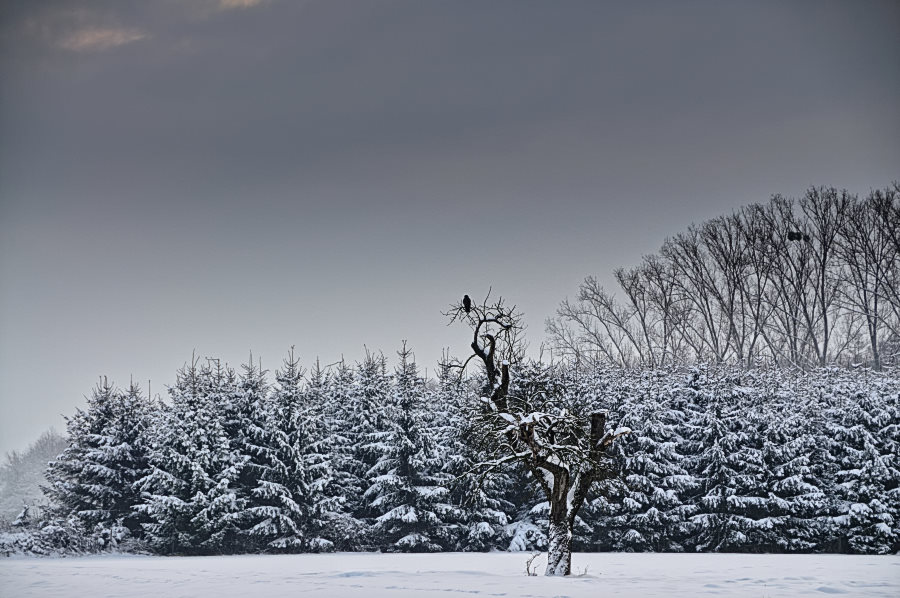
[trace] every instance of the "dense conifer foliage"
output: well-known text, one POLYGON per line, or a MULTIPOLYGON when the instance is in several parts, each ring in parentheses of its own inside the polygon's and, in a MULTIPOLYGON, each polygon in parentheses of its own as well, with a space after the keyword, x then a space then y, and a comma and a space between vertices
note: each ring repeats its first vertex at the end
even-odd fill
POLYGON ((51 502, 51 512, 58 517, 65 518, 74 517, 85 529, 93 532, 120 535, 123 530, 107 531, 113 528, 126 528, 131 534, 140 533, 145 519, 140 511, 133 508, 142 502, 136 483, 149 473, 150 448, 147 443, 152 425, 151 415, 153 406, 133 383, 125 392, 116 388, 104 378, 93 390, 86 410, 79 410, 67 422, 69 445, 47 468, 48 485, 44 489, 51 502))
MULTIPOLYGON (((436 381, 422 378, 412 353, 404 348, 393 371, 379 354, 353 366, 343 363, 304 372, 292 353, 273 376, 248 363, 238 373, 216 361, 194 359, 179 371, 166 401, 149 401, 134 386, 124 391, 103 382, 68 423, 68 447, 50 464, 46 489, 53 511, 23 521, 4 537, 7 548, 49 552, 48 543, 59 550, 108 548, 125 535, 160 554, 204 554, 341 550, 425 551, 450 550, 546 550, 547 504, 533 492, 528 471, 501 469, 489 477, 466 475, 485 459, 483 440, 471 428, 473 410, 479 409, 481 384, 440 368, 436 381)), ((609 410, 610 425, 632 428, 614 452, 623 476, 589 498, 575 525, 575 550, 890 553, 900 549, 900 373, 892 369, 748 369, 718 365, 634 370, 523 363, 510 397, 542 386, 585 408, 609 410)))

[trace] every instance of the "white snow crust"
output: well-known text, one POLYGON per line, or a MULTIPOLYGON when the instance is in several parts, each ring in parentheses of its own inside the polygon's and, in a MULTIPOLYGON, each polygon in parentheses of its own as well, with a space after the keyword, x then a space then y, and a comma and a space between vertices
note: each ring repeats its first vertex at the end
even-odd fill
MULTIPOLYGON (((524 570, 529 553, 485 553, 397 554, 339 553, 271 556, 161 557, 109 555, 73 558, 0 558, 0 596, 20 598, 107 597, 134 598, 150 596, 235 598, 249 596, 280 597, 317 596, 370 598, 467 595, 472 596, 591 597, 642 597, 717 596, 746 598, 841 595, 857 597, 900 597, 900 556, 688 554, 595 553, 573 555, 573 576, 566 578, 527 577, 524 570)), ((546 553, 537 559, 539 572, 546 563, 546 553)))

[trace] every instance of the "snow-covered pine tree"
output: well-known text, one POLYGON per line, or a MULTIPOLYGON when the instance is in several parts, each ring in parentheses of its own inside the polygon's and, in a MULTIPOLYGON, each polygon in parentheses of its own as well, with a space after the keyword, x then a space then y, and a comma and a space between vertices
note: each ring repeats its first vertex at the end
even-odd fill
POLYGON ((373 419, 375 429, 365 447, 368 454, 376 456, 377 460, 368 473, 371 484, 365 494, 370 510, 375 516, 374 528, 381 550, 391 552, 436 552, 451 541, 444 518, 451 509, 449 504, 448 475, 441 472, 443 463, 438 453, 426 404, 424 381, 419 376, 417 366, 411 353, 404 343, 388 400, 373 419))
POLYGON ((456 524, 452 549, 464 551, 484 551, 508 548, 509 541, 504 538, 504 532, 516 507, 506 499, 512 489, 512 478, 508 472, 498 472, 494 475, 482 477, 467 475, 476 465, 485 459, 479 440, 479 431, 469 415, 476 407, 477 395, 471 391, 470 386, 453 373, 446 361, 440 365, 432 404, 447 406, 445 431, 442 444, 446 453, 443 470, 455 479, 450 488, 450 501, 454 508, 448 514, 456 524))
POLYGON ((215 368, 200 364, 196 357, 177 372, 175 385, 169 388, 171 404, 165 407, 156 420, 149 459, 151 470, 139 483, 144 502, 137 509, 150 519, 144 526, 146 539, 154 549, 167 554, 213 554, 233 551, 240 531, 238 515, 243 509, 243 499, 238 495, 237 482, 244 464, 236 459, 224 427, 222 415, 217 401, 225 401, 234 391, 234 372, 217 364, 215 368))
POLYGON ((897 554, 900 550, 900 374, 896 366, 891 370, 886 369, 878 374, 871 387, 871 400, 876 401, 879 407, 878 417, 873 420, 876 426, 876 437, 880 440, 879 453, 888 473, 882 479, 885 502, 888 506, 889 514, 893 519, 891 553, 897 554))
MULTIPOLYGON (((247 446, 253 442, 251 434, 259 435, 255 427, 260 418, 248 417, 244 405, 253 401, 246 396, 250 394, 241 386, 234 370, 217 359, 209 358, 209 376, 204 378, 205 388, 204 393, 221 425, 226 441, 226 448, 222 457, 223 469, 217 473, 216 482, 205 494, 199 520, 203 523, 202 534, 206 536, 205 545, 216 552, 228 554, 248 551, 245 543, 246 509, 249 502, 248 489, 253 479, 253 474, 248 466, 251 459, 247 446)), ((260 375, 259 383, 265 385, 265 379, 260 375)), ((265 390, 259 392, 263 397, 265 390)), ((258 383, 254 379, 251 384, 258 383)))
POLYGON ((700 493, 698 499, 699 512, 690 518, 694 525, 695 549, 700 552, 729 551, 746 544, 747 539, 734 512, 730 499, 736 494, 735 480, 742 472, 736 456, 742 448, 737 419, 739 415, 730 404, 728 384, 720 372, 709 372, 709 376, 701 391, 700 398, 705 409, 699 413, 700 419, 692 422, 691 426, 696 435, 694 439, 700 451, 696 456, 693 466, 701 480, 700 493))
MULTIPOLYGON (((254 411, 260 411, 264 403, 269 406, 266 425, 259 429, 259 436, 249 465, 256 473, 255 479, 256 485, 251 491, 247 512, 252 525, 247 531, 257 549, 284 551, 316 551, 329 549, 333 544, 319 536, 322 524, 322 490, 329 482, 327 455, 321 453, 322 445, 316 433, 317 418, 306 393, 302 370, 292 348, 281 369, 276 372, 276 383, 267 403, 259 402, 254 411)), ((251 379, 255 373, 246 368, 244 378, 251 379)), ((252 389, 258 384, 248 384, 242 380, 242 385, 252 389)))
POLYGON ((766 430, 763 452, 768 480, 769 496, 767 510, 770 526, 760 535, 760 549, 769 552, 808 552, 823 548, 830 535, 823 520, 829 511, 833 490, 825 471, 830 440, 824 434, 823 407, 815 396, 808 392, 801 377, 772 370, 764 379, 759 380, 757 387, 764 387, 768 425, 766 430))
POLYGON ((441 516, 443 527, 441 543, 444 549, 460 550, 461 539, 465 531, 465 509, 461 507, 458 494, 454 495, 454 490, 457 483, 454 464, 458 464, 461 460, 457 417, 459 416, 458 402, 461 398, 459 379, 452 378, 452 374, 439 364, 436 378, 430 380, 427 369, 422 380, 424 387, 424 398, 422 408, 422 420, 426 426, 428 435, 432 442, 434 459, 437 465, 433 472, 445 478, 443 484, 447 492, 442 508, 441 516))
POLYGON ((377 514, 364 496, 371 485, 370 469, 377 463, 380 455, 371 445, 372 434, 384 429, 391 395, 391 381, 387 369, 387 360, 382 353, 375 354, 367 350, 363 361, 355 367, 353 384, 350 388, 346 403, 334 406, 342 411, 341 434, 347 441, 349 452, 345 461, 351 490, 346 496, 345 508, 357 520, 366 525, 356 539, 357 546, 375 547, 377 543, 371 535, 377 514))
POLYGON ((150 472, 149 455, 150 449, 148 436, 158 408, 157 404, 148 397, 143 396, 139 387, 132 381, 116 402, 116 412, 109 431, 110 444, 106 448, 122 483, 120 499, 123 511, 127 507, 128 512, 120 517, 122 523, 133 537, 141 537, 143 533, 143 523, 147 520, 134 509, 142 502, 138 482, 150 472))
POLYGON ((293 534, 296 526, 284 509, 291 508, 281 500, 290 493, 279 484, 272 481, 274 470, 284 468, 277 455, 275 418, 268 401, 267 372, 254 362, 251 353, 249 361, 241 366, 241 371, 234 384, 228 384, 226 394, 216 401, 222 420, 223 429, 228 439, 233 462, 241 464, 239 476, 230 486, 240 500, 240 510, 230 517, 234 527, 228 534, 236 543, 227 549, 232 552, 260 552, 270 548, 272 542, 293 534))
POLYGON ((726 499, 728 508, 744 539, 728 546, 726 550, 757 552, 765 551, 767 545, 771 545, 773 521, 770 515, 770 475, 765 458, 767 443, 766 429, 771 426, 771 416, 769 412, 770 398, 763 396, 752 377, 752 373, 744 372, 741 376, 730 381, 731 385, 727 399, 732 414, 731 423, 731 433, 735 435, 738 449, 732 457, 732 463, 737 474, 732 480, 733 493, 726 499), (750 385, 745 384, 745 379, 749 379, 750 385))
POLYGON ((665 410, 661 415, 663 425, 668 426, 672 436, 666 441, 665 452, 673 451, 675 471, 665 479, 666 488, 675 492, 678 498, 678 505, 669 511, 671 540, 674 546, 678 546, 677 550, 688 550, 692 548, 693 540, 693 525, 690 517, 697 512, 698 507, 691 497, 695 496, 702 483, 697 471, 692 468, 695 446, 691 442, 691 420, 700 408, 696 403, 697 391, 690 387, 690 382, 678 368, 671 367, 661 372, 660 393, 665 410))
POLYGON ((846 536, 846 548, 855 553, 870 554, 888 554, 897 547, 898 539, 895 533, 900 480, 896 453, 898 428, 896 398, 900 393, 897 385, 872 372, 873 382, 878 384, 865 385, 844 376, 832 386, 837 402, 829 422, 829 434, 840 446, 835 475, 839 500, 836 521, 846 536))
POLYGON ((106 429, 113 417, 114 394, 118 391, 103 378, 93 389, 88 401, 87 410, 77 409, 73 417, 66 417, 69 445, 55 460, 50 462, 46 474, 49 484, 43 490, 51 500, 55 514, 64 517, 74 515, 90 527, 101 521, 109 519, 109 509, 102 508, 110 496, 116 494, 116 473, 104 464, 97 464, 92 456, 104 443, 106 429))
MULTIPOLYGON (((126 527, 132 534, 141 535, 140 516, 132 510, 139 501, 139 496, 133 484, 148 472, 147 449, 144 443, 144 434, 151 421, 152 406, 133 382, 124 393, 104 378, 93 390, 86 410, 79 409, 73 417, 66 419, 69 445, 56 460, 50 463, 47 472, 48 485, 43 490, 53 502, 56 515, 65 518, 75 517, 87 532, 97 532, 100 539, 110 535, 99 528, 126 527)), ((115 531, 112 536, 122 537, 121 531, 115 531)))
POLYGON ((619 532, 612 545, 615 550, 628 551, 681 552, 685 549, 682 542, 687 534, 687 518, 690 512, 682 506, 682 498, 685 492, 693 488, 693 481, 686 469, 686 457, 680 453, 679 433, 684 420, 681 413, 669 405, 666 385, 674 378, 669 371, 646 371, 624 376, 614 393, 622 396, 620 425, 629 426, 633 431, 619 447, 625 464, 624 473, 623 496, 616 515, 608 519, 601 528, 609 527, 619 532))
POLYGON ((367 546, 371 526, 356 515, 362 512, 362 496, 366 486, 365 469, 359 460, 359 445, 363 442, 360 429, 365 426, 359 394, 356 389, 354 370, 343 360, 326 374, 317 366, 311 373, 309 392, 313 402, 319 404, 317 411, 322 422, 323 446, 322 452, 328 454, 330 462, 330 481, 325 487, 322 517, 323 523, 322 536, 331 542, 336 550, 353 551, 367 546))
POLYGON ((350 529, 343 521, 346 517, 343 507, 342 475, 337 466, 336 447, 340 444, 333 433, 336 428, 335 422, 339 414, 328 393, 328 378, 317 360, 309 374, 303 395, 303 407, 299 411, 299 421, 296 429, 305 431, 306 439, 300 452, 302 464, 310 479, 309 485, 310 517, 306 532, 310 542, 310 549, 318 551, 334 551, 335 543, 332 536, 337 528, 350 529))

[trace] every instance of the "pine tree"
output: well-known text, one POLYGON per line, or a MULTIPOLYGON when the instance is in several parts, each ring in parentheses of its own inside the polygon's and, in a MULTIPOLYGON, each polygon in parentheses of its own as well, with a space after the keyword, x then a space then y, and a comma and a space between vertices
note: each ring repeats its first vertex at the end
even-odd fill
POLYGON ((438 379, 432 403, 449 407, 443 416, 446 420, 442 442, 445 453, 443 471, 453 477, 455 481, 450 488, 450 501, 454 508, 448 514, 449 518, 456 523, 453 549, 467 551, 486 551, 507 548, 509 542, 505 538, 505 529, 515 508, 505 497, 510 493, 512 482, 508 472, 498 472, 490 476, 477 476, 467 475, 480 462, 484 460, 480 445, 478 430, 469 415, 476 405, 477 398, 462 381, 457 378, 445 362, 438 370, 438 379))
POLYGON ((313 370, 309 389, 312 399, 320 404, 317 410, 321 415, 322 452, 328 454, 330 463, 329 472, 330 478, 323 489, 323 536, 333 544, 335 549, 345 551, 358 550, 368 545, 370 533, 370 524, 357 515, 363 511, 362 496, 366 487, 365 470, 359 459, 364 421, 354 378, 354 371, 342 360, 332 372, 325 376, 320 368, 313 370))
POLYGON ((56 460, 50 463, 47 473, 48 485, 44 491, 55 504, 56 515, 63 517, 74 517, 88 530, 123 526, 136 536, 140 536, 140 517, 132 508, 140 502, 134 483, 148 472, 147 449, 144 443, 144 435, 151 418, 151 404, 133 383, 125 393, 104 379, 93 390, 86 410, 79 410, 67 422, 69 445, 56 460))
POLYGON ((725 381, 718 374, 711 384, 707 385, 703 399, 706 408, 701 414, 701 419, 691 424, 698 433, 697 440, 702 449, 696 457, 695 467, 702 479, 698 506, 700 511, 690 519, 695 526, 696 550, 704 552, 731 551, 746 545, 747 537, 742 528, 734 501, 739 497, 735 486, 737 478, 742 474, 738 456, 741 449, 741 437, 738 431, 738 414, 729 403, 725 381))
POLYGON ((404 343, 389 400, 373 419, 376 427, 366 446, 368 454, 377 455, 377 462, 369 469, 371 484, 365 495, 369 502, 369 508, 375 515, 375 529, 382 551, 421 552, 439 551, 449 540, 444 517, 451 509, 448 503, 447 475, 440 472, 442 462, 436 450, 435 441, 425 407, 424 385, 410 352, 404 343))
POLYGON ((323 490, 330 481, 328 457, 321 453, 322 445, 314 432, 316 421, 314 407, 310 405, 304 387, 303 372, 292 350, 281 368, 276 374, 276 384, 271 396, 267 427, 262 429, 259 436, 265 448, 257 449, 255 458, 250 461, 258 471, 255 488, 251 490, 250 520, 254 523, 247 533, 256 540, 255 545, 265 550, 296 551, 327 550, 332 546, 331 542, 320 537, 323 515, 323 490))
POLYGON ((244 464, 235 458, 217 402, 225 401, 234 391, 235 374, 227 368, 204 366, 195 358, 177 373, 176 384, 169 389, 171 404, 161 412, 155 424, 154 439, 150 454, 151 472, 139 482, 144 502, 137 509, 150 519, 144 526, 146 537, 152 547, 163 553, 208 554, 234 552, 241 531, 239 514, 244 508, 245 499, 239 496, 238 483, 244 464))
POLYGON ((620 447, 625 464, 625 476, 621 509, 611 523, 621 531, 613 546, 617 550, 634 551, 680 552, 685 549, 681 542, 686 534, 686 518, 690 511, 682 507, 683 494, 694 487, 686 468, 686 458, 679 452, 678 429, 683 422, 682 416, 667 403, 660 382, 668 378, 666 372, 647 372, 640 379, 628 381, 621 391, 625 396, 621 424, 630 427, 633 431, 620 447))
MULTIPOLYGON (((585 550, 603 551, 622 550, 624 546, 636 534, 632 530, 634 522, 629 521, 629 513, 638 508, 639 503, 629 496, 629 487, 624 479, 610 479, 598 483, 602 491, 587 499, 580 515, 581 523, 575 527, 576 534, 573 541, 578 548, 585 550)), ((633 391, 631 381, 625 372, 602 368, 583 372, 575 363, 569 377, 577 380, 573 385, 575 396, 592 410, 607 410, 610 420, 627 424, 633 391)), ((611 447, 610 454, 618 463, 622 475, 627 476, 630 471, 626 457, 634 448, 636 440, 629 435, 611 447)))
POLYGON ((217 403, 223 423, 223 429, 228 439, 233 462, 242 463, 240 474, 233 484, 234 491, 240 500, 241 510, 234 515, 236 545, 230 549, 237 552, 257 552, 270 548, 271 543, 298 531, 291 517, 285 514, 283 507, 291 507, 282 500, 290 495, 288 490, 273 480, 275 470, 285 469, 277 455, 275 418, 267 401, 268 387, 265 370, 255 364, 251 353, 249 361, 241 366, 241 372, 235 383, 227 386, 229 392, 217 403))
POLYGON ((867 554, 888 554, 898 542, 895 532, 897 512, 898 485, 900 477, 896 463, 896 449, 896 406, 886 409, 881 396, 873 390, 847 388, 845 383, 836 388, 841 393, 840 412, 831 420, 829 433, 841 447, 835 475, 840 502, 837 522, 847 533, 847 548, 853 552, 867 554))
POLYGON ((764 539, 760 539, 760 548, 769 552, 807 552, 822 548, 829 534, 820 519, 828 513, 830 491, 824 471, 829 439, 819 432, 823 429, 822 407, 815 397, 805 392, 802 383, 789 384, 789 393, 783 390, 775 372, 772 376, 771 389, 766 397, 769 404, 767 412, 769 424, 765 435, 764 456, 770 492, 767 507, 768 517, 771 524, 764 539))

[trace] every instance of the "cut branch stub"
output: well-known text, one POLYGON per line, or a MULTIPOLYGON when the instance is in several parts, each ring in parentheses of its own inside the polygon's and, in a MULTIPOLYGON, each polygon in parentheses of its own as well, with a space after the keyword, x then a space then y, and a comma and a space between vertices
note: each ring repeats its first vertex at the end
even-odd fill
POLYGON ((606 423, 607 413, 606 411, 599 411, 591 414, 590 419, 590 451, 598 450, 601 439, 603 436, 606 423))
POLYGON ((492 394, 492 400, 499 411, 504 412, 508 411, 507 398, 510 383, 509 372, 509 364, 504 362, 501 366, 501 382, 499 386, 496 386, 492 394))

